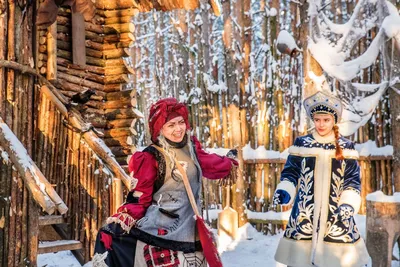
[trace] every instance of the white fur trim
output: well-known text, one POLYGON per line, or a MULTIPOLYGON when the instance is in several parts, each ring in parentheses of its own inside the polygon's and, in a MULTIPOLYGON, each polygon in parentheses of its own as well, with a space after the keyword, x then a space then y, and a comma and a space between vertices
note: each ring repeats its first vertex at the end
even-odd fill
MULTIPOLYGON (((328 153, 330 157, 335 157, 336 150, 327 150, 322 148, 316 147, 310 148, 304 147, 292 146, 290 147, 289 148, 289 154, 300 155, 304 157, 320 155, 328 153)), ((359 158, 359 154, 357 150, 343 149, 343 156, 346 158, 353 158, 357 159, 359 158)))
POLYGON ((290 200, 288 204, 283 204, 283 206, 286 206, 292 204, 293 201, 296 194, 296 188, 293 183, 285 180, 283 181, 281 181, 277 186, 276 190, 280 189, 284 190, 288 192, 290 196, 290 200))
POLYGON ((359 211, 361 204, 361 197, 358 193, 353 190, 344 190, 341 195, 340 198, 338 205, 345 204, 347 204, 353 207, 354 211, 354 214, 357 214, 359 211))
POLYGON ((312 265, 310 258, 311 258, 312 244, 310 241, 297 241, 285 238, 282 238, 278 246, 275 256, 275 260, 289 266, 296 266, 309 267, 313 266, 334 267, 358 267, 363 266, 369 262, 369 255, 363 239, 361 239, 354 244, 343 244, 323 242, 321 248, 318 252, 315 259, 315 265, 312 265))

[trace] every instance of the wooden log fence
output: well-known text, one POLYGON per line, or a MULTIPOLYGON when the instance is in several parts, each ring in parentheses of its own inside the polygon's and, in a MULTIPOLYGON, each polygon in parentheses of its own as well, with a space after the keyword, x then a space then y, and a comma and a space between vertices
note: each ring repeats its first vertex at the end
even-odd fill
POLYGON ((106 219, 116 208, 110 205, 115 202, 113 191, 113 181, 114 177, 111 170, 104 163, 91 147, 85 142, 83 135, 77 128, 66 126, 67 117, 59 109, 48 96, 45 88, 39 96, 39 100, 38 122, 39 130, 36 137, 39 145, 38 149, 42 152, 46 146, 46 153, 38 153, 36 161, 41 162, 47 177, 50 183, 68 206, 69 210, 65 215, 65 221, 68 225, 67 238, 76 240, 81 242, 84 249, 79 252, 84 261, 89 261, 94 252, 94 247, 97 231, 102 225, 106 219))
MULTIPOLYGON (((268 231, 274 235, 277 229, 282 228, 286 226, 287 221, 275 219, 262 219, 257 217, 262 217, 266 212, 271 211, 279 212, 288 210, 292 207, 272 206, 272 199, 276 186, 279 182, 280 176, 280 171, 282 170, 286 160, 277 158, 279 159, 258 159, 244 160, 245 167, 247 180, 245 188, 245 194, 248 200, 246 207, 251 212, 248 218, 249 222, 256 225, 258 230, 268 231), (253 216, 252 213, 259 214, 253 216)), ((366 215, 366 196, 370 193, 381 190, 384 185, 384 181, 390 180, 388 176, 384 177, 382 173, 373 173, 372 170, 383 165, 391 164, 392 156, 360 156, 359 161, 361 172, 361 193, 362 201, 359 214, 366 215), (381 187, 376 185, 382 185, 381 187)), ((225 190, 221 190, 220 185, 216 182, 207 182, 208 187, 207 190, 208 209, 222 208, 226 206, 226 197, 224 193, 225 190), (217 192, 223 192, 219 195, 217 192)))

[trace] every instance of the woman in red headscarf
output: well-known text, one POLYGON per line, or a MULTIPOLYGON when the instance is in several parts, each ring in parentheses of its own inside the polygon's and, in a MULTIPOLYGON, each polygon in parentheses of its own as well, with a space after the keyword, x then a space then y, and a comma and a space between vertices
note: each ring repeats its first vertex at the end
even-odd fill
POLYGON ((149 122, 152 144, 141 152, 137 152, 130 158, 129 169, 136 183, 135 187, 128 195, 126 201, 118 210, 117 214, 107 219, 107 224, 100 229, 96 245, 93 266, 146 266, 150 267, 163 266, 207 266, 199 239, 196 227, 195 215, 182 180, 182 176, 175 164, 177 162, 182 166, 186 174, 197 205, 200 210, 201 187, 201 180, 203 176, 209 179, 231 179, 235 177, 237 162, 231 158, 205 153, 196 137, 190 135, 190 127, 188 121, 188 111, 185 105, 172 98, 167 98, 157 102, 150 108, 149 122), (163 149, 162 153, 155 146, 163 149))

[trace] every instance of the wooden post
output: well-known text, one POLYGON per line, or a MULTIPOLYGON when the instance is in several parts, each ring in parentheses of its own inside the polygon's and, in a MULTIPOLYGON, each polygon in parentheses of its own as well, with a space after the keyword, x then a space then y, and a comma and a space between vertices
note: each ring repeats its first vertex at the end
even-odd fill
POLYGON ((55 22, 48 28, 47 39, 47 57, 48 55, 47 64, 47 80, 56 80, 57 78, 57 22, 55 22))
POLYGON ((120 206, 123 204, 123 191, 121 179, 115 178, 113 180, 113 214, 115 214, 120 206))
MULTIPOLYGON (((391 118, 391 124, 390 124, 392 132, 391 131, 393 150, 393 159, 392 163, 394 182, 394 192, 400 192, 400 137, 399 139, 400 133, 400 94, 393 89, 395 88, 400 91, 400 82, 395 83, 390 90, 389 88, 389 98, 391 118)), ((400 60, 399 56, 394 56, 392 59, 391 66, 394 70, 393 73, 398 77, 400 76, 398 71, 400 67, 400 60)), ((392 43, 393 55, 399 55, 400 53, 399 43, 396 47, 393 39, 392 43)), ((396 1, 390 1, 394 4, 396 1)), ((395 79, 395 76, 390 78, 395 79)))
POLYGON ((86 60, 85 29, 85 23, 84 18, 82 14, 73 12, 72 15, 72 50, 73 64, 75 64, 83 66, 86 64, 86 60))
POLYGON ((396 202, 383 202, 367 201, 367 205, 366 240, 367 249, 372 259, 372 266, 377 267, 383 267, 390 266, 392 261, 393 246, 400 234, 400 216, 399 212, 400 208, 400 204, 396 202))

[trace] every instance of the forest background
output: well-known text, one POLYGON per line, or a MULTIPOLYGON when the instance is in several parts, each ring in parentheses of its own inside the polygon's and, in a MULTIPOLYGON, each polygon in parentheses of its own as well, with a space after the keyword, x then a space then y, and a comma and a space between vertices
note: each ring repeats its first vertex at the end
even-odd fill
MULTIPOLYGON (((394 159, 398 152, 398 128, 394 122, 398 115, 399 99, 397 86, 399 82, 399 2, 367 0, 357 1, 297 1, 275 0, 271 1, 234 0, 222 1, 221 16, 214 16, 210 5, 204 3, 195 11, 152 12, 139 14, 134 18, 136 42, 132 49, 130 66, 135 70, 131 86, 137 90, 138 109, 144 112, 144 118, 135 125, 140 137, 136 141, 138 147, 148 145, 150 136, 146 128, 149 106, 160 98, 175 97, 188 105, 191 115, 191 123, 194 132, 208 148, 239 148, 241 174, 236 187, 232 187, 233 203, 244 223, 245 210, 266 211, 271 209, 270 201, 285 159, 285 151, 293 142, 295 138, 308 132, 310 125, 301 106, 302 99, 321 89, 341 98, 345 106, 344 121, 340 126, 342 134, 360 144, 379 147, 394 146, 394 159)), ((365 195, 380 189, 388 195, 400 190, 397 160, 392 161, 392 155, 375 154, 371 152, 361 160, 364 202, 361 212, 365 213, 365 195)), ((207 201, 211 204, 225 203, 224 192, 213 183, 209 183, 207 201)))

